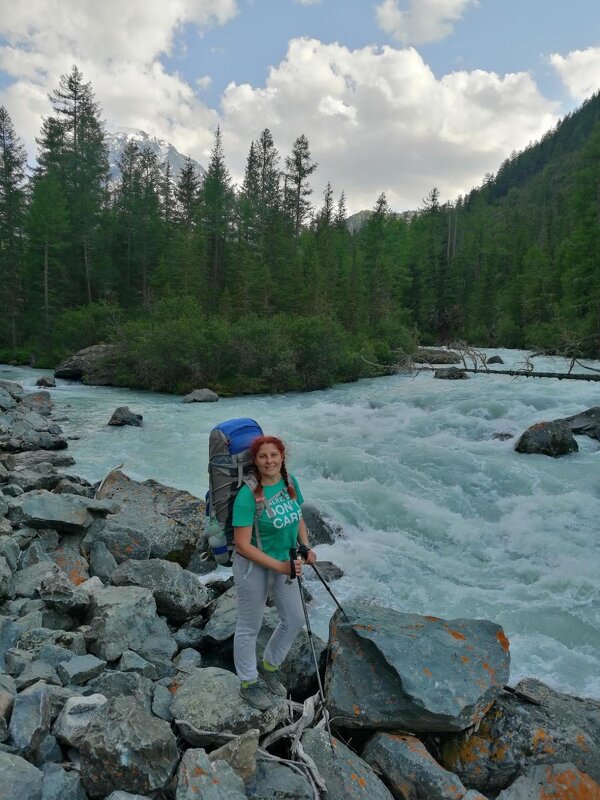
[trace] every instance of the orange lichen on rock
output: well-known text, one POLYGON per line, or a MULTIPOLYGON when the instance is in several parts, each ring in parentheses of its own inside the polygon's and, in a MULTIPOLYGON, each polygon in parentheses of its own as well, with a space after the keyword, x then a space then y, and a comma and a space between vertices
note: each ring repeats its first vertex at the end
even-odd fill
POLYGON ((496 634, 497 641, 498 641, 504 651, 509 652, 510 644, 508 639, 502 630, 499 630, 496 634))
POLYGON ((445 628, 453 637, 454 638, 458 640, 466 640, 466 639, 465 635, 456 630, 446 627, 445 628))
POLYGON ((355 716, 359 716, 361 712, 359 705, 353 704, 353 709, 355 716))
POLYGON ((552 767, 546 767, 546 786, 541 787, 539 800, 600 800, 600 786, 591 778, 578 770, 568 769, 557 773, 553 773, 552 767))
POLYGON ((589 747, 586 738, 583 734, 579 734, 576 738, 577 745, 583 750, 587 752, 589 751, 589 747))
POLYGON ((423 669, 423 673, 424 673, 430 677, 432 677, 432 673, 428 668, 424 667, 423 669))
POLYGON ((550 754, 555 753, 555 748, 550 743, 553 739, 544 729, 540 728, 534 734, 532 741, 532 746, 540 751, 550 754))
POLYGON ((426 619, 429 621, 434 622, 441 621, 441 618, 436 617, 434 616, 426 615, 425 618, 426 619))
POLYGON ((194 774, 197 776, 207 775, 208 773, 200 767, 196 766, 194 770, 194 774))
POLYGON ((461 657, 461 662, 464 663, 464 664, 469 663, 470 659, 468 656, 464 655, 462 656, 461 657))

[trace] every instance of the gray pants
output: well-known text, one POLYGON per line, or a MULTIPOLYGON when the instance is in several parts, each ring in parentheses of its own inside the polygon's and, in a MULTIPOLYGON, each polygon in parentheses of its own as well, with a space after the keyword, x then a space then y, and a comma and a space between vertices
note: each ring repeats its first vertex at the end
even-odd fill
POLYGON ((270 664, 278 667, 283 662, 305 621, 301 599, 297 580, 288 582, 286 575, 278 574, 242 557, 236 553, 233 560, 233 571, 238 601, 238 614, 234 639, 234 658, 236 671, 240 680, 253 682, 257 677, 256 644, 263 618, 270 586, 274 602, 281 619, 269 640, 264 652, 264 658, 270 664))

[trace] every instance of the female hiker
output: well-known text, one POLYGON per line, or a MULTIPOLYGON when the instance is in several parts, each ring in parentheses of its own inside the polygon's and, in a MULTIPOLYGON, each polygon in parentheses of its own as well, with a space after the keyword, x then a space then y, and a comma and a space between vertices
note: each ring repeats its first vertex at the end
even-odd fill
POLYGON ((234 660, 237 674, 241 681, 240 696, 254 707, 264 710, 274 703, 273 695, 286 696, 287 690, 279 679, 278 670, 305 621, 298 583, 289 579, 292 562, 297 576, 301 574, 302 564, 300 560, 290 561, 289 550, 299 545, 306 562, 312 565, 317 558, 310 548, 301 509, 303 498, 295 477, 289 475, 285 463, 285 446, 278 437, 262 435, 252 441, 251 450, 256 472, 257 485, 254 491, 246 484, 242 485, 234 502, 233 521, 235 544, 233 570, 238 600, 238 615, 234 639, 234 660), (260 662, 256 664, 256 645, 270 589, 281 620, 271 636, 260 662))

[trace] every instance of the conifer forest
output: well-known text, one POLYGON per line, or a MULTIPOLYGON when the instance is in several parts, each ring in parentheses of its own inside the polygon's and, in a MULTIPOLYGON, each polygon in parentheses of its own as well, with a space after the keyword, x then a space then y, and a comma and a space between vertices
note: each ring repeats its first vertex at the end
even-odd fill
POLYGON ((28 166, 26 152, 8 110, 0 106, 0 360, 50 367, 82 347, 106 341, 115 344, 117 384, 174 393, 204 386, 231 393, 314 389, 373 373, 373 364, 393 364, 398 350, 462 340, 478 346, 530 347, 579 356, 600 358, 600 96, 594 95, 540 140, 510 157, 466 195, 445 203, 433 187, 413 214, 393 214, 382 193, 363 225, 351 233, 342 188, 327 186, 321 198, 311 192, 311 176, 328 165, 314 163, 307 138, 301 132, 284 156, 267 128, 250 144, 243 183, 234 187, 218 129, 205 175, 200 176, 190 159, 177 177, 162 173, 155 154, 130 142, 122 155, 118 182, 109 183, 108 152, 102 114, 92 88, 75 66, 51 95, 52 113, 42 122, 35 165, 28 166))

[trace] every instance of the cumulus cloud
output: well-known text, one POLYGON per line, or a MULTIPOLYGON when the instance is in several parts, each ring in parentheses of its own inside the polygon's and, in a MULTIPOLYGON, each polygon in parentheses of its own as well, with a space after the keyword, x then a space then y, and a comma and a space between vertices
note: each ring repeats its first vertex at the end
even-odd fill
POLYGON ((293 140, 302 133, 308 135, 314 160, 320 164, 313 181, 316 203, 322 186, 330 179, 336 192, 345 190, 352 210, 372 207, 379 192, 385 191, 392 207, 398 210, 414 208, 434 184, 448 200, 480 183, 486 172, 494 172, 510 152, 538 138, 556 122, 557 106, 543 97, 529 73, 499 75, 478 70, 453 72, 438 80, 415 49, 373 48, 352 49, 307 38, 291 40, 285 60, 271 71, 264 88, 230 83, 222 97, 224 144, 235 175, 241 176, 250 140, 258 136, 261 128, 270 127, 280 151, 288 152, 293 140))
POLYGON ((569 53, 565 56, 555 53, 550 56, 550 62, 554 67, 563 83, 573 98, 582 101, 600 89, 600 47, 593 47, 585 50, 576 50, 569 53))
POLYGON ((130 0, 103 0, 102 4, 87 0, 62 0, 58 3, 49 3, 45 0, 30 0, 26 3, 6 4, 0 22, 0 35, 5 41, 0 47, 0 68, 14 80, 0 95, 0 103, 6 105, 18 130, 31 151, 42 117, 50 112, 47 95, 57 85, 60 74, 69 72, 74 62, 92 84, 106 116, 113 125, 145 128, 150 132, 166 137, 187 151, 194 147, 206 148, 210 141, 209 129, 217 123, 217 113, 203 106, 190 86, 180 75, 167 73, 159 59, 161 55, 173 53, 178 32, 188 23, 202 28, 224 24, 237 13, 236 0, 130 0))
POLYGON ((377 19, 380 26, 384 31, 403 44, 421 44, 437 41, 446 37, 453 31, 453 24, 461 18, 468 7, 478 5, 478 0, 409 0, 409 9, 405 11, 401 10, 398 0, 383 0, 376 8, 377 19))

